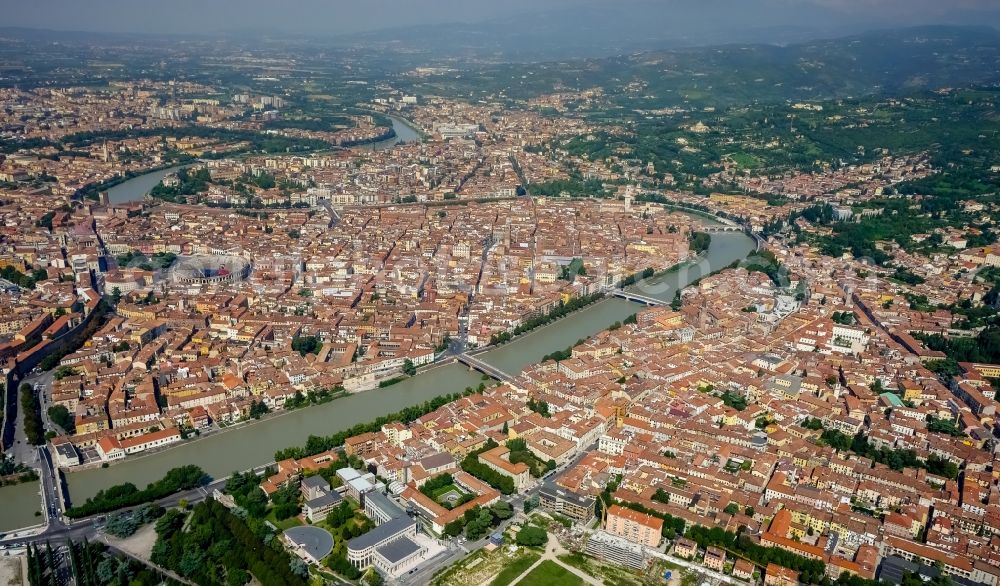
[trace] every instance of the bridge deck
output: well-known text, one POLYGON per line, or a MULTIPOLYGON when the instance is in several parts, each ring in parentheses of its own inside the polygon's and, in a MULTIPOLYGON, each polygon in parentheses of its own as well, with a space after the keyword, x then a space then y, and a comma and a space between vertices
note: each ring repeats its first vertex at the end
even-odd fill
POLYGON ((612 295, 628 300, 646 304, 649 305, 659 306, 668 305, 668 302, 658 299, 617 289, 611 292, 612 295))
POLYGON ((514 380, 514 376, 479 359, 465 354, 461 354, 456 356, 457 361, 469 367, 498 380, 505 382, 509 382, 514 380))

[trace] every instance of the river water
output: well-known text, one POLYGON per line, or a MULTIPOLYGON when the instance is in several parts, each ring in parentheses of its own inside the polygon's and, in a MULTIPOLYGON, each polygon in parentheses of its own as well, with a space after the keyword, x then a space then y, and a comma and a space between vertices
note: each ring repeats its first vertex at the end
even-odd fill
POLYGON ((42 507, 39 480, 0 488, 0 533, 37 524, 43 522, 43 517, 35 516, 35 512, 41 512, 42 507))
POLYGON ((364 147, 357 148, 370 148, 378 150, 389 148, 402 142, 411 143, 416 142, 420 142, 421 138, 417 131, 405 120, 397 116, 389 115, 395 135, 394 138, 383 141, 364 147))
POLYGON ((175 172, 183 166, 176 166, 144 174, 125 181, 109 189, 109 202, 112 204, 122 204, 137 201, 141 201, 166 175, 175 172))

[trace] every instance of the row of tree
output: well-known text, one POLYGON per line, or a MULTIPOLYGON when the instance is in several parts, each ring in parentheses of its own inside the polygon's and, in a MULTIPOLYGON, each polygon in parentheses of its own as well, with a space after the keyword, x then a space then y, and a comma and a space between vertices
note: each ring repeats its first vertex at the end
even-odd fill
POLYGON ((62 552, 56 552, 48 541, 44 547, 29 545, 27 553, 28 583, 32 586, 54 586, 71 582, 81 586, 151 586, 163 584, 165 576, 131 560, 113 555, 102 543, 90 543, 86 538, 81 542, 67 541, 67 548, 70 577, 59 571, 67 561, 62 552))
POLYGON ((49 542, 47 541, 43 550, 38 546, 29 545, 27 549, 27 567, 29 586, 59 586, 58 565, 56 555, 49 542))
POLYGON ((396 421, 408 423, 449 403, 467 395, 474 393, 477 389, 467 388, 464 393, 456 393, 441 395, 419 405, 408 407, 394 413, 387 414, 369 422, 356 424, 350 428, 328 436, 320 436, 310 435, 305 446, 300 447, 296 446, 278 450, 275 454, 275 462, 290 458, 297 459, 316 454, 341 446, 347 438, 364 433, 378 431, 384 424, 396 421))
POLYGON ((20 386, 21 398, 20 403, 24 418, 23 425, 24 430, 28 443, 37 446, 45 444, 45 429, 41 414, 41 405, 37 393, 31 384, 25 383, 20 386))
POLYGON ((926 460, 921 460, 913 449, 892 449, 885 446, 877 448, 870 443, 866 435, 860 431, 853 437, 834 429, 825 429, 821 435, 821 439, 836 450, 841 451, 849 451, 874 461, 888 466, 894 470, 902 470, 906 468, 924 468, 930 473, 952 479, 957 479, 959 471, 958 465, 947 459, 943 458, 931 453, 926 460))
POLYGON ((800 572, 799 581, 808 584, 818 584, 825 578, 825 565, 822 561, 807 558, 778 547, 767 547, 754 543, 746 534, 727 531, 719 527, 710 528, 699 525, 693 525, 688 529, 687 536, 693 540, 702 548, 714 545, 751 561, 758 566, 766 567, 770 562, 800 572))
POLYGON ((461 468, 466 472, 485 482, 505 495, 509 495, 515 493, 515 486, 512 478, 499 472, 480 462, 478 456, 482 453, 498 446, 496 442, 491 439, 489 439, 484 446, 468 454, 461 462, 461 468))
POLYGON ((491 344, 500 344, 509 341, 516 336, 547 324, 603 298, 604 294, 599 292, 594 294, 575 297, 564 303, 562 301, 547 314, 527 319, 511 331, 506 331, 495 334, 491 337, 491 344))
POLYGON ((150 484, 141 491, 133 483, 123 483, 98 492, 95 496, 87 499, 83 505, 71 507, 66 511, 66 515, 72 518, 79 518, 155 501, 180 491, 192 489, 207 484, 211 478, 197 465, 186 465, 169 470, 163 478, 150 484))

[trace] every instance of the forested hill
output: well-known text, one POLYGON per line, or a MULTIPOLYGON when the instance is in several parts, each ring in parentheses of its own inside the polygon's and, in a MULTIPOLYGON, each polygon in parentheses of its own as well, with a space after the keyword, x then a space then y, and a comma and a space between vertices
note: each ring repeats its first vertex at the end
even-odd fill
POLYGON ((878 94, 891 95, 924 89, 1000 83, 1000 31, 989 27, 936 26, 876 31, 848 37, 786 45, 742 44, 648 52, 608 58, 539 63, 471 67, 466 71, 416 80, 414 91, 472 96, 501 95, 516 99, 551 93, 554 88, 579 89, 602 87, 619 105, 629 108, 654 108, 686 104, 724 106, 762 101, 810 100, 878 94))

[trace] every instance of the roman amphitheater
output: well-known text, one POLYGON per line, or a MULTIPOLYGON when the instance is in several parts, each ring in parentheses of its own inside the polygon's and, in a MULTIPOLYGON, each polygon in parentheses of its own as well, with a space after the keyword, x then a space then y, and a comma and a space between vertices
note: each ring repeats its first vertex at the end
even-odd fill
POLYGON ((248 278, 252 270, 252 263, 247 259, 241 256, 231 255, 197 255, 179 257, 169 270, 169 283, 173 285, 210 285, 242 282, 248 278))

